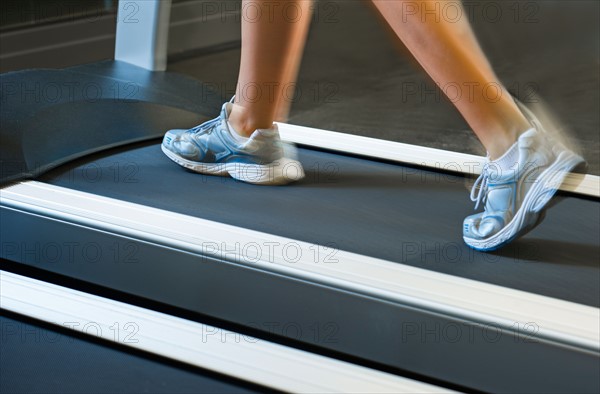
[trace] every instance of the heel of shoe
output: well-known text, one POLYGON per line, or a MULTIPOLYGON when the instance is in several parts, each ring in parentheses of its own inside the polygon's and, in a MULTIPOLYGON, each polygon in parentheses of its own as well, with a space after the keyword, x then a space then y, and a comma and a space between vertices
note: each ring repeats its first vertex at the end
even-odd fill
POLYGON ((259 185, 281 185, 293 182, 298 181, 304 178, 305 174, 301 163, 295 160, 283 158, 267 165, 247 164, 236 164, 228 167, 229 175, 234 179, 248 183, 259 185))
POLYGON ((560 187, 567 175, 575 168, 586 162, 578 155, 568 150, 562 152, 551 166, 543 172, 535 186, 533 186, 539 190, 534 190, 536 198, 531 205, 530 211, 535 212, 539 212, 546 208, 547 205, 560 187))

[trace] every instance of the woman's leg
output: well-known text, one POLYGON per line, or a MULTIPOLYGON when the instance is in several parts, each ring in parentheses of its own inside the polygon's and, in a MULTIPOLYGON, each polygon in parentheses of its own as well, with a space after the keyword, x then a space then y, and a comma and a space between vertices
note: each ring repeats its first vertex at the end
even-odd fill
POLYGON ((312 0, 301 0, 300 2, 302 15, 309 21, 303 21, 290 43, 290 50, 291 56, 289 57, 285 67, 284 76, 282 79, 284 86, 284 91, 277 104, 275 121, 282 122, 287 122, 294 95, 296 82, 310 25, 310 20, 312 16, 312 0))
POLYGON ((304 171, 293 146, 282 142, 273 122, 277 116, 287 116, 288 104, 283 93, 293 96, 289 84, 295 80, 310 19, 311 0, 242 0, 242 44, 240 70, 234 103, 224 103, 218 117, 188 130, 176 129, 167 131, 163 139, 162 150, 173 161, 183 167, 199 173, 213 175, 227 175, 244 182, 266 185, 281 185, 304 178, 304 171))
POLYGON ((311 0, 242 0, 242 45, 240 69, 235 101, 229 120, 239 134, 248 136, 258 129, 267 129, 271 127, 274 120, 284 120, 287 116, 290 102, 286 102, 284 92, 290 97, 294 95, 289 85, 295 81, 311 17, 311 0))
POLYGON ((396 0, 373 0, 373 2, 398 36, 433 80, 450 96, 460 93, 460 98, 452 97, 454 104, 479 138, 493 160, 503 155, 517 140, 518 135, 531 127, 509 94, 498 79, 481 49, 471 29, 466 13, 462 9, 462 16, 455 18, 460 2, 451 2, 454 9, 448 8, 439 0, 412 1, 396 0), (447 14, 441 14, 443 9, 447 10, 447 14))
POLYGON ((551 140, 541 124, 532 125, 523 114, 496 76, 478 44, 459 2, 444 2, 437 0, 415 1, 391 0, 373 0, 374 4, 425 70, 450 98, 474 131, 489 153, 490 162, 485 166, 472 191, 471 197, 477 208, 480 203, 485 203, 485 211, 469 216, 463 221, 463 238, 467 244, 476 249, 486 251, 494 250, 525 234, 540 223, 544 216, 542 212, 564 178, 582 159, 558 142, 551 140), (450 86, 462 93, 460 97, 450 97, 453 92, 450 86), (490 94, 490 87, 499 88, 499 94, 490 94))

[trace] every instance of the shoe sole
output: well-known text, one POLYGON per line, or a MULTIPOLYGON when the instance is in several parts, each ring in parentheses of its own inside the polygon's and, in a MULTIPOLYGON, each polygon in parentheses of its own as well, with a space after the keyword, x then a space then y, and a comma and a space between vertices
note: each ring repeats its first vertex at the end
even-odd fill
POLYGON ((167 157, 179 165, 194 172, 208 175, 225 176, 230 176, 233 178, 247 183, 261 185, 281 185, 300 180, 305 176, 303 168, 300 162, 287 158, 283 158, 271 163, 265 165, 238 163, 201 163, 188 160, 181 157, 161 144, 161 148, 167 157))
POLYGON ((567 150, 560 153, 556 160, 541 174, 525 197, 521 206, 511 221, 501 231, 486 239, 480 240, 467 237, 463 237, 466 244, 476 250, 481 251, 494 251, 529 232, 539 224, 543 219, 545 215, 544 210, 549 202, 560 186, 565 178, 573 169, 584 161, 581 157, 572 152, 567 150))

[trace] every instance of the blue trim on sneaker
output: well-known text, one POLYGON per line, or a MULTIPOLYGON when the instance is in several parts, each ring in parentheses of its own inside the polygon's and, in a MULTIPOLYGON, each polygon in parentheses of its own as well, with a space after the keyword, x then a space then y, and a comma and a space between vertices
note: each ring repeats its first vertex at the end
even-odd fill
POLYGON ((304 177, 304 172, 302 166, 296 159, 296 150, 292 145, 283 143, 280 139, 276 124, 272 129, 255 131, 250 138, 244 139, 237 138, 231 133, 236 133, 228 125, 228 116, 233 104, 229 102, 224 104, 218 117, 188 130, 177 129, 166 132, 161 145, 161 149, 171 160, 184 167, 199 173, 214 175, 229 175, 236 179, 255 184, 282 184, 298 180, 304 177))

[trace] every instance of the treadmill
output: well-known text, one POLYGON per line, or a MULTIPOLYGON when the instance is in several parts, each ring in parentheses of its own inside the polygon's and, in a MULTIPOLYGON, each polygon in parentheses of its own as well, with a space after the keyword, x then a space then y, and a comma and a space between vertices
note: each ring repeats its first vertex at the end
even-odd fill
MULTIPOLYGON (((167 128, 189 128, 215 116, 224 99, 209 84, 165 71, 169 1, 140 1, 140 15, 153 23, 118 23, 115 60, 57 70, 27 70, 2 74, 0 226, 1 230, 1 305, 7 339, 22 335, 21 325, 73 337, 92 359, 134 357, 146 363, 138 371, 170 368, 204 381, 206 391, 231 390, 303 392, 600 392, 600 221, 587 219, 600 216, 598 176, 571 173, 542 225, 523 238, 494 253, 480 253, 465 246, 459 230, 462 219, 473 211, 464 184, 482 169, 482 157, 279 123, 282 138, 297 144, 307 178, 285 187, 248 185, 229 178, 200 175, 183 170, 160 152, 160 139, 167 128)), ((2 357, 2 371, 14 371, 5 382, 27 389, 36 379, 18 374, 10 358, 2 357)), ((22 343, 2 346, 16 355, 22 343)), ((51 359, 41 345, 33 350, 51 359)), ((123 387, 139 387, 123 378, 123 387)))

